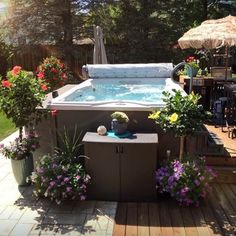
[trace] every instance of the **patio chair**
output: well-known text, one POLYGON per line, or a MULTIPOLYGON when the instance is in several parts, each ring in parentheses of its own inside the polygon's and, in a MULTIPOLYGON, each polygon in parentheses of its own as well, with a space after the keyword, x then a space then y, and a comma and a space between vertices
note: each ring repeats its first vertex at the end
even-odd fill
POLYGON ((226 126, 228 134, 228 137, 234 139, 232 138, 236 138, 236 107, 232 107, 234 108, 228 108, 225 116, 226 126))

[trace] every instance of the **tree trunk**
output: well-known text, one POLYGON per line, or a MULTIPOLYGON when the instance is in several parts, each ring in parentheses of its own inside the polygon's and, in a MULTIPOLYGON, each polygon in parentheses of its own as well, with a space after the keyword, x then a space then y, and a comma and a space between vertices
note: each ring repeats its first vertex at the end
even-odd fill
POLYGON ((19 127, 19 136, 20 142, 22 142, 23 136, 23 127, 19 127))
POLYGON ((180 136, 180 147, 179 156, 179 160, 182 161, 184 152, 184 148, 185 136, 180 136))
POLYGON ((72 17, 71 6, 71 1, 69 0, 65 0, 64 3, 64 7, 62 15, 63 28, 64 32, 63 43, 63 50, 65 54, 65 60, 67 64, 67 66, 71 68, 72 64, 72 57, 71 52, 73 41, 72 17))

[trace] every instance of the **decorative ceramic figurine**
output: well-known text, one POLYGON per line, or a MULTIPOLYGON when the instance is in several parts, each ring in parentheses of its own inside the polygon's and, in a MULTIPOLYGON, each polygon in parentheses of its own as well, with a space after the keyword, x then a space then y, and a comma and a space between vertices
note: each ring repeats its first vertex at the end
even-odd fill
POLYGON ((100 135, 106 135, 107 131, 106 127, 102 125, 97 128, 97 133, 100 135))

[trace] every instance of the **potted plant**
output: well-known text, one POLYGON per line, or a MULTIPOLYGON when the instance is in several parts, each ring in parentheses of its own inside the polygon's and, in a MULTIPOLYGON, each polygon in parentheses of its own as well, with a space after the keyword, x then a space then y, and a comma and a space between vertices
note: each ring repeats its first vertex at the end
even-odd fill
POLYGON ((204 157, 192 158, 188 157, 182 161, 176 160, 166 161, 162 163, 162 165, 156 172, 157 189, 162 193, 166 192, 170 194, 174 198, 178 201, 179 204, 187 206, 192 205, 199 206, 199 200, 205 197, 207 193, 211 190, 209 183, 216 175, 212 169, 206 166, 204 157))
POLYGON ((111 116, 112 120, 111 123, 111 127, 112 131, 116 134, 122 134, 126 132, 127 128, 127 127, 129 120, 128 116, 123 112, 115 111, 117 112, 112 113, 111 116))
POLYGON ((173 93, 163 92, 164 97, 163 100, 165 103, 165 108, 159 111, 155 111, 150 114, 148 118, 155 120, 156 124, 157 124, 162 128, 164 132, 174 132, 175 136, 180 137, 180 147, 179 158, 181 162, 184 152, 184 144, 186 136, 191 135, 201 127, 204 121, 206 121, 211 115, 211 113, 205 111, 202 105, 198 104, 199 98, 200 100, 200 95, 192 93, 188 95, 183 96, 180 91, 174 90, 173 89, 173 93))
POLYGON ((205 161, 203 158, 193 157, 191 159, 187 158, 183 158, 184 154, 184 149, 185 137, 192 134, 199 129, 203 122, 205 120, 212 115, 208 112, 205 112, 202 106, 197 103, 200 98, 200 95, 192 93, 183 97, 180 91, 174 90, 172 94, 168 92, 163 92, 164 98, 163 100, 166 104, 165 108, 159 111, 156 111, 149 115, 149 118, 154 120, 163 130, 164 132, 171 131, 178 137, 180 137, 180 145, 179 160, 176 159, 162 163, 162 167, 156 171, 156 175, 157 185, 160 192, 167 192, 179 202, 182 204, 187 205, 193 204, 198 205, 200 197, 202 197, 207 193, 208 183, 215 175, 212 170, 205 166, 205 161))
POLYGON ((1 151, 5 157, 11 159, 12 170, 15 178, 19 186, 26 185, 27 183, 27 178, 31 175, 33 168, 33 163, 32 152, 36 150, 39 146, 39 142, 38 137, 35 133, 31 132, 28 135, 21 140, 17 137, 12 143, 11 141, 9 146, 4 147, 4 144, 1 148, 3 149, 1 151))
MULTIPOLYGON (((187 63, 191 66, 192 70, 192 76, 195 77, 197 75, 200 68, 199 65, 199 60, 198 60, 193 56, 189 56, 186 60, 187 63)), ((190 77, 191 77, 191 70, 190 72, 189 67, 185 66, 185 70, 187 75, 190 77)))
MULTIPOLYGON (((32 171, 32 157, 31 153, 36 147, 36 141, 31 132, 29 134, 26 138, 23 135, 23 127, 29 127, 33 129, 34 125, 41 120, 41 117, 45 114, 43 110, 38 108, 42 107, 42 102, 45 96, 45 91, 47 90, 47 86, 41 81, 37 80, 33 75, 33 73, 22 70, 20 66, 15 66, 12 70, 7 73, 6 79, 0 78, 0 110, 4 112, 7 117, 12 120, 15 125, 19 130, 19 137, 11 144, 9 148, 5 148, 3 152, 7 157, 11 159, 12 164, 12 168, 15 169, 14 165, 21 166, 19 163, 25 163, 28 167, 24 168, 30 168, 28 172, 32 171)), ((22 182, 18 182, 19 185, 23 184, 22 182)), ((26 172, 19 170, 18 173, 22 172, 26 172)), ((17 176, 15 180, 19 179, 17 176)), ((21 178, 27 178, 25 176, 21 178)), ((15 171, 12 173, 16 173, 15 171)))
POLYGON ((53 91, 61 87, 66 84, 66 83, 70 78, 71 76, 66 67, 60 60, 55 57, 51 56, 52 57, 45 58, 41 64, 38 67, 36 71, 36 72, 38 79, 42 80, 47 85, 49 89, 48 91, 51 92, 55 92, 53 91))
POLYGON ((33 192, 37 198, 42 197, 50 198, 50 199, 58 204, 66 200, 76 200, 74 199, 82 200, 86 199, 87 186, 90 182, 90 177, 85 171, 82 165, 81 160, 81 150, 80 136, 76 136, 76 130, 73 138, 70 138, 65 130, 64 136, 60 136, 63 144, 63 147, 55 149, 54 155, 47 155, 42 158, 38 164, 35 170, 32 174, 31 179, 34 185, 35 190, 33 192))

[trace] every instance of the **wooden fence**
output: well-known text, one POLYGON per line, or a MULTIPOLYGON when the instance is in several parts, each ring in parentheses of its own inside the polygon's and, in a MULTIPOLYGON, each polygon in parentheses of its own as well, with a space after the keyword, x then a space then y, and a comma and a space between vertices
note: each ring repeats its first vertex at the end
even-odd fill
POLYGON ((26 46, 21 46, 17 48, 9 64, 10 68, 16 65, 20 65, 24 69, 30 71, 35 71, 38 65, 42 62, 44 58, 51 56, 55 56, 61 59, 65 63, 66 63, 69 69, 73 74, 76 79, 80 78, 82 74, 81 72, 82 66, 88 63, 92 63, 93 49, 93 45, 73 45, 70 51, 71 51, 69 59, 71 61, 66 61, 66 57, 63 53, 60 47, 51 45, 28 45, 26 46))

